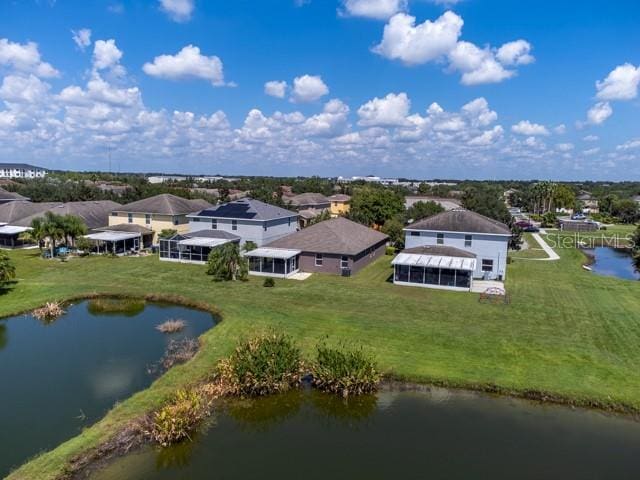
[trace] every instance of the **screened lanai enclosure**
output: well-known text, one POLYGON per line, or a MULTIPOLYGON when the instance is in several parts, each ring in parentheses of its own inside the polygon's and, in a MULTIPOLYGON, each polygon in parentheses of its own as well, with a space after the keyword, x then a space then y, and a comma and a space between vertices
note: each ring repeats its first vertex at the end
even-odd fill
POLYGON ((286 278, 299 272, 299 256, 302 251, 286 249, 261 247, 243 254, 249 259, 249 272, 251 275, 276 277, 281 278, 286 278))
POLYGON ((92 243, 92 253, 105 253, 119 255, 138 253, 141 248, 141 233, 108 231, 103 231, 84 236, 92 243))
POLYGON ((473 273, 476 267, 476 259, 468 252, 462 252, 463 256, 438 255, 424 252, 411 252, 418 249, 409 249, 401 253, 393 260, 394 274, 393 280, 395 284, 464 291, 470 291, 473 280, 473 273))
POLYGON ((19 248, 33 246, 35 243, 22 239, 21 235, 32 229, 28 227, 12 226, 10 225, 0 224, 0 248, 19 248))
POLYGON ((166 239, 160 239, 159 258, 164 261, 168 261, 203 264, 207 262, 210 252, 215 248, 224 244, 237 240, 226 238, 199 237, 177 234, 170 238, 166 239))

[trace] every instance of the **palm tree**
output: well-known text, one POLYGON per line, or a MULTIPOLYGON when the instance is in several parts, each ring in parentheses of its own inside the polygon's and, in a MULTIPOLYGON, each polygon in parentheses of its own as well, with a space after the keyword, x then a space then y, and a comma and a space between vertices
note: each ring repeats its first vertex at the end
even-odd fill
POLYGON ((49 239, 49 244, 52 258, 54 258, 56 242, 63 239, 65 235, 64 226, 63 227, 62 217, 47 210, 45 213, 43 225, 42 225, 44 236, 49 239))
POLYGON ((16 274, 15 266, 6 252, 0 250, 0 287, 4 286, 8 282, 14 278, 15 278, 16 274))
POLYGON ((207 274, 212 275, 216 281, 242 280, 246 280, 248 273, 248 263, 247 258, 241 255, 238 244, 234 243, 227 243, 212 250, 209 255, 208 262, 207 274))
POLYGON ((74 246, 77 238, 81 236, 86 235, 87 231, 87 227, 79 216, 72 215, 69 214, 62 217, 61 221, 62 227, 64 231, 64 236, 70 246, 74 246), (68 242, 69 238, 72 242, 68 242))
POLYGON ((36 243, 41 252, 43 248, 44 242, 46 235, 43 228, 44 223, 42 218, 34 218, 32 221, 30 226, 31 230, 26 231, 19 235, 20 240, 32 243, 36 243))

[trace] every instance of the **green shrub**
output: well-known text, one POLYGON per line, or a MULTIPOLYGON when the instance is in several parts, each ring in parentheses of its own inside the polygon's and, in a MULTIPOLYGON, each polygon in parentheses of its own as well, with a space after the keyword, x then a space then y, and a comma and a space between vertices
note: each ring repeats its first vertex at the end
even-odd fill
POLYGON ((312 367, 313 385, 320 390, 342 395, 344 397, 351 395, 360 395, 375 392, 382 376, 377 370, 374 359, 365 353, 361 348, 351 349, 343 346, 334 348, 321 344, 317 346, 317 358, 312 367))
POLYGON ((396 251, 396 248, 392 246, 387 246, 385 250, 385 254, 389 256, 395 255, 396 251))
POLYGON ((151 427, 147 433, 153 440, 164 447, 186 439, 190 439, 190 434, 198 423, 208 416, 211 406, 211 402, 197 390, 178 390, 172 399, 158 411, 153 414, 153 418, 151 423, 151 427))
POLYGON ((243 396, 259 396, 286 391, 300 384, 303 373, 303 367, 300 351, 291 338, 284 334, 271 333, 257 336, 239 343, 230 357, 221 361, 218 366, 219 378, 231 394, 243 396))
POLYGON ((263 286, 266 287, 274 287, 275 285, 275 281, 272 277, 268 277, 264 279, 263 286))

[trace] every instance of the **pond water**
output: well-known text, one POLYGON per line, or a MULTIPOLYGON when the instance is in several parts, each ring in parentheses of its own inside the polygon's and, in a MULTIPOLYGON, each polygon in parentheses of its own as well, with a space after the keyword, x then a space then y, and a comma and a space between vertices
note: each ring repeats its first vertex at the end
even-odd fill
POLYGON ((591 249, 586 249, 585 252, 595 258, 595 262, 591 265, 592 271, 598 274, 608 276, 631 280, 640 280, 640 274, 635 269, 631 254, 628 250, 622 249, 617 249, 610 247, 598 247, 591 249))
POLYGON ((214 325, 215 321, 211 314, 181 307, 158 304, 148 304, 138 312, 127 314, 94 314, 89 308, 89 302, 82 302, 68 308, 66 314, 53 322, 46 324, 28 315, 0 320, 0 477, 4 477, 10 470, 39 452, 53 448, 101 418, 115 403, 148 386, 156 377, 148 369, 161 359, 171 339, 196 337, 214 325), (186 320, 186 327, 182 332, 169 335, 158 332, 155 326, 171 318, 186 320))
POLYGON ((213 418, 210 425, 188 442, 163 450, 148 446, 137 452, 118 459, 91 477, 98 480, 165 479, 275 480, 304 478, 308 480, 343 479, 466 479, 481 478, 504 479, 634 479, 640 467, 640 423, 625 417, 609 416, 602 413, 463 392, 426 389, 420 392, 384 391, 374 396, 349 401, 312 391, 297 392, 233 405, 213 418))

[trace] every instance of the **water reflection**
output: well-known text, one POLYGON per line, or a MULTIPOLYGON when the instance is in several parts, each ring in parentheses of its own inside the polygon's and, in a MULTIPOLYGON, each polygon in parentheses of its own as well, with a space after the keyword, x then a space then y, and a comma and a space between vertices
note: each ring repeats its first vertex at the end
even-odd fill
POLYGON ((617 249, 610 247, 597 247, 593 249, 585 250, 588 255, 594 257, 595 261, 590 267, 595 273, 606 276, 610 276, 630 280, 640 279, 640 273, 635 268, 632 255, 627 249, 617 249))
POLYGON ((0 350, 4 349, 6 346, 8 341, 7 328, 4 322, 0 322, 0 350))

